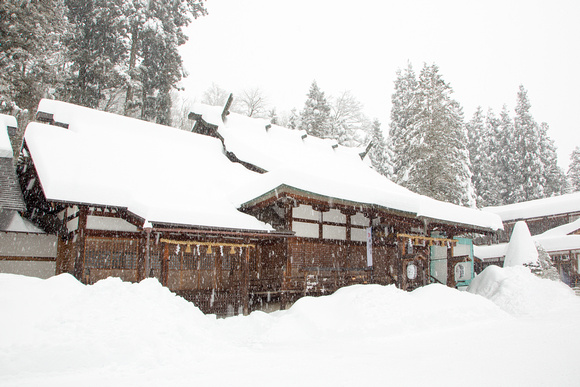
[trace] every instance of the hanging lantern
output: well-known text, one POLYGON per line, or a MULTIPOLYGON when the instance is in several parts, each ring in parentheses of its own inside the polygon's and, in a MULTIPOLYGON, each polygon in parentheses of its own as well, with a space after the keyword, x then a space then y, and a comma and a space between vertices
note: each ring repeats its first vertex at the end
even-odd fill
POLYGON ((234 246, 231 246, 230 250, 230 254, 235 254, 235 250, 234 246))
POLYGON ((208 245, 208 248, 206 253, 208 254, 212 254, 212 250, 211 245, 208 245))
POLYGON ((192 252, 191 247, 188 243, 186 249, 186 253, 190 253, 192 252))

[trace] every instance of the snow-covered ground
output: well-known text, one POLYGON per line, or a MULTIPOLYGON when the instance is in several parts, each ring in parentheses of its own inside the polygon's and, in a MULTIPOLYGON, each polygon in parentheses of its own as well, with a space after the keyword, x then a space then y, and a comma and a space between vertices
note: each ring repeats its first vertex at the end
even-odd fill
POLYGON ((89 286, 82 285, 68 274, 44 280, 0 273, 0 385, 5 386, 327 386, 425 386, 448 385, 491 386, 578 386, 580 379, 580 299, 564 285, 535 277, 522 267, 500 268, 491 267, 477 277, 471 289, 475 294, 462 292, 439 285, 432 285, 407 293, 390 286, 360 285, 343 288, 331 296, 301 299, 288 310, 267 314, 260 312, 224 319, 203 315, 196 307, 171 293, 153 278, 133 285, 111 278, 89 286))

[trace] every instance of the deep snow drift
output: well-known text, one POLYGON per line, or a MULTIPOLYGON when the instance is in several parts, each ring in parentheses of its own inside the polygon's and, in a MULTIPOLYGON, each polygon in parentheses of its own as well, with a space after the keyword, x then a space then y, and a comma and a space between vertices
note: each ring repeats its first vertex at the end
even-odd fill
POLYGON ((285 386, 308 385, 339 386, 366 385, 449 385, 502 386, 577 385, 580 375, 578 364, 580 300, 563 284, 537 278, 524 268, 502 268, 490 267, 477 277, 471 288, 472 293, 462 292, 439 285, 432 285, 407 293, 390 286, 360 285, 343 288, 331 296, 301 299, 288 310, 267 314, 258 311, 248 316, 220 319, 202 314, 196 307, 171 293, 152 278, 134 285, 111 278, 90 286, 83 285, 67 274, 44 280, 0 273, 0 386, 103 386, 107 385, 174 386, 285 386))

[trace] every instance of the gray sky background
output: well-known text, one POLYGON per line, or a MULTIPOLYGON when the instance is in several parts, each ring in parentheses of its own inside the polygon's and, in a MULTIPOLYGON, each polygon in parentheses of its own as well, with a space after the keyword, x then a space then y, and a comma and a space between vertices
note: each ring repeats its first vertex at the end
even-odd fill
POLYGON ((418 74, 424 62, 437 64, 443 77, 454 88, 454 97, 463 107, 466 121, 470 119, 478 105, 493 109, 498 114, 505 103, 513 116, 519 84, 527 88, 534 120, 550 124, 550 135, 557 143, 560 166, 567 169, 570 153, 580 142, 580 0, 521 1, 415 0, 402 1, 344 0, 206 0, 209 15, 192 22, 188 29, 189 41, 181 50, 189 75, 183 82, 188 98, 197 100, 213 82, 229 92, 235 92, 248 88, 260 87, 278 112, 302 108, 313 79, 328 96, 338 96, 343 90, 350 90, 364 105, 364 111, 371 118, 379 118, 387 133, 396 70, 411 62, 418 74))

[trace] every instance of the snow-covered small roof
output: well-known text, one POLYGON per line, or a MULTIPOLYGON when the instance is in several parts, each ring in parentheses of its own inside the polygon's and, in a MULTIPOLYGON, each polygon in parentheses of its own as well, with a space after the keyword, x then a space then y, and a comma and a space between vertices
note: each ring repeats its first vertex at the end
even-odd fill
POLYGON ((21 217, 17 211, 13 210, 0 210, 0 231, 5 232, 12 232, 35 233, 37 234, 45 232, 43 230, 35 226, 33 223, 26 219, 21 217))
POLYGON ((17 127, 17 122, 15 117, 7 115, 0 114, 0 157, 5 158, 13 158, 13 151, 8 133, 8 127, 17 127))
POLYGON ((568 213, 580 212, 580 192, 575 193, 518 203, 503 206, 487 207, 483 209, 501 216, 502 221, 514 221, 568 213))
POLYGON ((240 206, 285 188, 291 188, 312 194, 359 204, 372 205, 421 217, 488 230, 502 229, 501 219, 495 214, 442 202, 414 193, 392 182, 372 169, 368 164, 368 160, 361 160, 359 153, 362 149, 339 146, 335 140, 322 139, 307 135, 304 131, 292 130, 271 124, 266 120, 251 118, 233 113, 229 114, 224 122, 221 117, 222 108, 199 104, 194 107, 194 113, 201 115, 204 121, 218 126, 218 133, 223 139, 227 150, 234 153, 240 160, 254 165, 269 172, 255 177, 251 182, 242 188, 236 197, 240 206))
POLYGON ((35 122, 28 125, 25 138, 47 199, 58 201, 121 207, 152 223, 250 230, 271 231, 271 227, 237 210, 228 195, 255 174, 241 165, 230 162, 224 154, 221 142, 216 139, 152 123, 52 100, 42 100, 37 111, 52 114, 55 122, 69 124, 68 129, 35 122))
POLYGON ((539 237, 551 237, 568 235, 580 230, 580 218, 569 223, 553 228, 537 236, 539 237))

